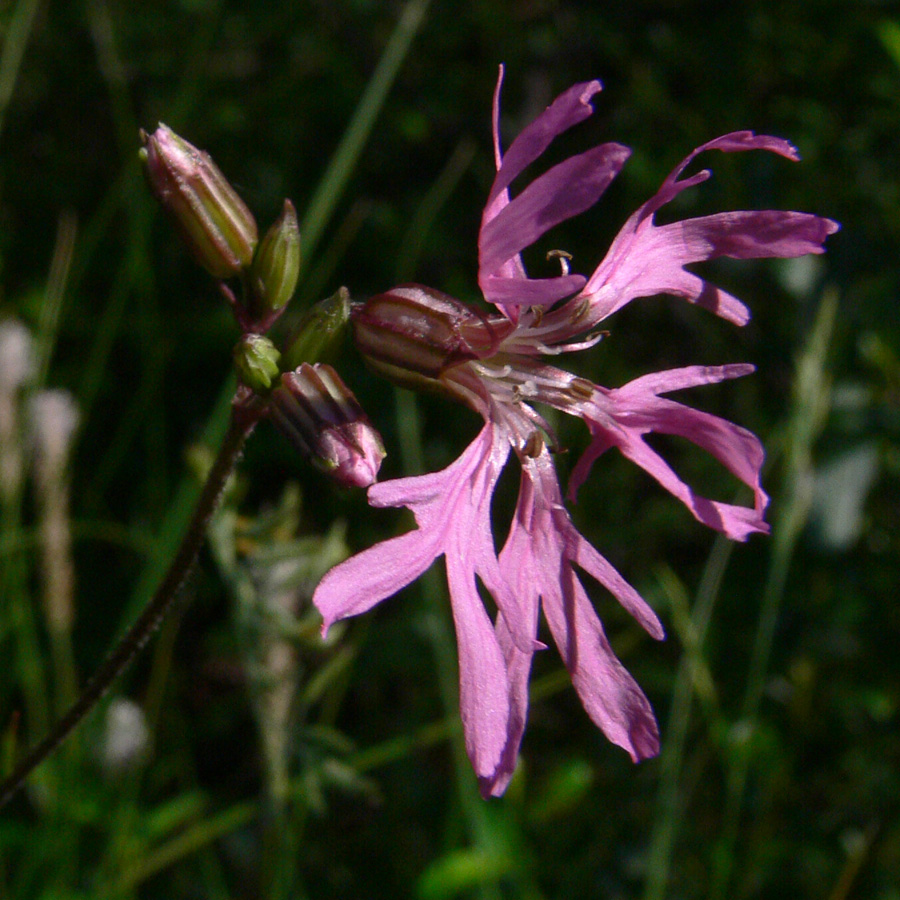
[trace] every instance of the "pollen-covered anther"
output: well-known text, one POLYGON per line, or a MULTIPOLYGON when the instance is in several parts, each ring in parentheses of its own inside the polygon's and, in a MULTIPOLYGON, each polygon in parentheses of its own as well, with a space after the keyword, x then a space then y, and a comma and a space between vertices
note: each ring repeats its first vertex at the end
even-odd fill
POLYGON ((587 316, 591 312, 592 306, 590 298, 586 296, 573 308, 571 319, 572 323, 576 323, 587 316))
POLYGON ((568 392, 571 393, 576 400, 590 400, 594 394, 594 385, 589 381, 579 377, 574 377, 568 385, 568 392))

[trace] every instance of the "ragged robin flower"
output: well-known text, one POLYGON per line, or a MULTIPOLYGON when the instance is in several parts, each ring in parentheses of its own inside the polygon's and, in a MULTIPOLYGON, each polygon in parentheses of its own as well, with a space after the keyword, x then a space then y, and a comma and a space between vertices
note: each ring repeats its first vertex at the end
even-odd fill
POLYGON ((364 612, 418 578, 438 556, 444 555, 459 653, 460 703, 467 751, 485 796, 502 794, 512 774, 526 722, 529 672, 537 641, 540 609, 587 713, 601 730, 636 761, 658 753, 658 728, 645 695, 614 654, 577 570, 597 579, 655 639, 664 631, 650 606, 575 528, 565 507, 551 452, 559 443, 535 404, 543 404, 583 419, 591 439, 573 470, 567 494, 571 501, 600 455, 614 446, 680 500, 699 521, 738 541, 769 530, 763 518, 768 499, 759 482, 764 450, 755 435, 730 422, 664 397, 670 392, 748 375, 752 365, 692 366, 645 375, 619 388, 601 387, 546 362, 545 358, 585 350, 600 341, 598 326, 632 299, 670 293, 742 326, 750 312, 740 301, 684 266, 722 256, 741 259, 817 254, 838 224, 810 214, 776 210, 726 212, 657 226, 654 213, 682 192, 708 179, 709 170, 682 177, 698 153, 764 150, 796 161, 797 151, 783 139, 744 132, 729 133, 694 150, 667 177, 657 193, 626 221, 601 263, 588 278, 564 269, 558 277, 535 279, 527 276, 520 254, 551 227, 591 207, 622 168, 630 150, 615 143, 602 144, 555 165, 511 198, 510 185, 560 134, 592 114, 591 98, 602 88, 597 81, 578 84, 563 93, 501 153, 498 122, 501 74, 494 97, 493 128, 497 172, 483 215, 479 237, 479 285, 494 311, 487 315, 431 288, 407 284, 375 297, 354 311, 355 341, 374 369, 404 385, 437 389, 478 411, 485 425, 461 456, 443 471, 374 484, 367 493, 372 507, 408 507, 415 515, 417 529, 371 547, 329 571, 313 598, 328 625, 364 612), (709 453, 753 492, 752 507, 710 500, 695 492, 644 439, 650 433, 682 436, 709 453), (491 500, 497 481, 512 452, 522 469, 518 502, 506 542, 498 555, 492 535, 491 500), (493 623, 479 595, 476 578, 487 588, 498 608, 493 623))

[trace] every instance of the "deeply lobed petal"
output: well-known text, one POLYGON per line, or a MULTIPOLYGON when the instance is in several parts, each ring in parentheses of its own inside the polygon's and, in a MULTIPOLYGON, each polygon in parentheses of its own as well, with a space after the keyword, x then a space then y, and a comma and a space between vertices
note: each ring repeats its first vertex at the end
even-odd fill
POLYGON ((501 65, 493 100, 493 133, 495 160, 498 171, 483 212, 479 242, 479 283, 486 298, 500 307, 513 322, 518 319, 518 307, 522 305, 549 305, 579 290, 584 284, 583 275, 539 280, 528 279, 519 253, 552 225, 552 215, 561 215, 557 222, 583 211, 599 197, 606 185, 597 188, 607 176, 611 181, 624 159, 616 165, 617 158, 623 151, 626 157, 629 150, 610 144, 601 152, 574 157, 542 176, 541 183, 506 221, 513 228, 489 226, 510 204, 509 187, 513 180, 541 155, 556 137, 593 114, 590 98, 602 88, 598 81, 577 84, 563 93, 533 122, 518 135, 505 155, 501 151, 499 131, 499 101, 504 69, 501 65), (572 186, 566 182, 566 172, 582 186, 574 195, 595 196, 588 204, 575 211, 563 212, 576 207, 567 201, 572 186), (498 244, 505 236, 512 247, 505 252, 498 244), (526 286, 525 296, 515 290, 517 284, 526 286))
POLYGON ((509 638, 523 652, 531 652, 534 646, 534 629, 518 615, 518 603, 502 574, 494 548, 489 508, 496 483, 510 451, 509 436, 501 426, 487 423, 474 441, 452 465, 438 473, 389 481, 373 486, 368 493, 373 506, 406 506, 415 514, 417 529, 367 549, 331 570, 316 589, 313 601, 324 617, 326 630, 336 620, 364 612, 414 580, 441 554, 445 558, 459 654, 460 700, 467 750, 478 777, 487 777, 497 769, 505 745, 510 706, 505 656, 477 590, 476 577, 480 577, 509 623, 509 638))
POLYGON ((441 552, 437 534, 424 530, 415 531, 381 542, 351 557, 330 570, 320 582, 314 593, 313 602, 324 618, 323 634, 337 621, 364 613, 411 583, 427 569, 441 552))
POLYGON ((659 735, 655 719, 648 700, 635 681, 614 654, 599 619, 574 571, 568 567, 544 597, 542 607, 552 634, 571 676, 574 686, 589 717, 604 733, 609 740, 626 750, 635 762, 656 755, 659 751, 659 735))
POLYGON ((604 259, 591 276, 580 295, 591 303, 590 325, 598 323, 634 299, 660 293, 669 293, 695 303, 736 324, 743 325, 749 320, 749 309, 730 294, 685 269, 686 265, 722 256, 737 258, 784 258, 823 252, 823 241, 840 227, 833 221, 806 213, 767 210, 730 212, 657 226, 653 222, 654 213, 684 190, 706 180, 710 174, 707 169, 679 182, 678 176, 699 153, 712 149, 728 152, 763 149, 796 161, 796 150, 787 142, 777 138, 745 132, 735 132, 710 142, 692 152, 670 173, 657 193, 629 218, 613 242, 604 259))
MULTIPOLYGON (((501 569, 512 585, 521 605, 520 614, 536 624, 537 608, 539 602, 586 712, 611 741, 627 750, 635 761, 658 753, 658 731, 650 705, 640 688, 614 654, 573 566, 577 564, 599 579, 655 638, 664 636, 656 614, 619 574, 576 530, 564 508, 553 463, 545 448, 536 458, 524 458, 520 492, 513 524, 500 558, 501 569)), ((504 648, 510 696, 510 713, 506 744, 496 773, 480 782, 484 796, 502 794, 513 772, 527 714, 527 680, 532 657, 503 639, 506 622, 497 617, 498 640, 504 648)))
MULTIPOLYGON (((502 614, 498 614, 495 626, 496 639, 503 655, 508 691, 508 712, 503 747, 497 764, 492 771, 479 778, 481 792, 484 797, 501 796, 505 791, 515 771, 520 747, 526 726, 529 697, 529 681, 534 650, 524 651, 519 648, 513 639, 505 618, 502 614)), ((536 623, 537 606, 535 603, 535 629, 536 623)))
POLYGON ((603 88, 598 80, 575 84, 560 95, 530 124, 515 138, 505 154, 501 154, 499 131, 499 99, 504 71, 501 65, 494 95, 493 116, 493 133, 496 165, 498 172, 488 196, 485 221, 489 221, 499 210, 494 205, 496 200, 525 168, 540 157, 556 137, 593 114, 591 98, 603 88))
MULTIPOLYGON (((534 650, 544 646, 536 643, 530 648, 523 649, 514 642, 506 617, 499 612, 494 626, 498 643, 503 653, 507 673, 509 713, 504 748, 495 771, 479 781, 483 796, 500 796, 505 790, 514 772, 526 725, 529 698, 528 686, 534 650)), ((517 615, 527 623, 533 634, 537 634, 540 603, 539 580, 535 576, 532 552, 535 510, 533 481, 522 477, 515 516, 499 559, 502 574, 508 583, 518 603, 517 615)))
POLYGON ((529 278, 524 275, 513 277, 493 274, 481 276, 480 286, 484 296, 502 310, 512 322, 517 320, 519 309, 526 306, 545 307, 580 290, 586 282, 585 276, 571 275, 542 279, 529 278))
POLYGON ((767 135, 758 135, 751 131, 745 130, 726 134, 705 143, 691 152, 669 173, 657 194, 640 209, 644 217, 648 217, 684 190, 708 179, 711 174, 708 170, 704 170, 688 178, 679 181, 679 177, 698 155, 713 149, 723 152, 740 152, 754 150, 762 150, 774 153, 792 161, 799 161, 799 155, 795 147, 789 142, 783 139, 767 135))
POLYGON ((751 366, 736 365, 719 367, 688 367, 643 377, 615 390, 596 388, 591 399, 580 406, 579 410, 591 432, 592 441, 575 466, 571 475, 569 493, 572 498, 586 478, 594 461, 613 445, 653 477, 667 490, 683 502, 698 520, 736 540, 745 540, 753 533, 768 533, 769 528, 762 518, 769 499, 761 487, 760 474, 765 455, 761 443, 751 432, 723 419, 660 397, 661 393, 742 376, 753 370, 751 366), (671 434, 685 438, 708 452, 754 492, 754 507, 750 508, 710 500, 695 493, 643 439, 647 433, 671 434))
POLYGON ((460 710, 467 753, 478 778, 490 776, 498 767, 506 743, 509 709, 507 673, 503 654, 476 587, 474 570, 461 553, 448 551, 446 558, 448 584, 458 647, 460 710))
MULTIPOLYGON (((552 168, 530 184, 491 219, 483 223, 479 238, 479 279, 485 298, 494 303, 511 302, 512 296, 503 292, 499 282, 505 279, 521 286, 522 279, 520 275, 504 276, 503 266, 552 227, 592 207, 621 169, 629 154, 628 148, 615 144, 604 144, 566 160, 552 168)), ((514 300, 520 305, 552 304, 580 289, 586 283, 582 276, 562 276, 544 281, 543 295, 538 302, 533 296, 514 300)))
POLYGON ((554 464, 545 447, 537 457, 523 459, 521 486, 515 524, 531 538, 528 550, 515 555, 501 555, 501 564, 517 564, 516 559, 542 556, 533 550, 536 539, 544 538, 554 543, 555 547, 546 547, 550 568, 544 575, 556 572, 556 558, 563 558, 567 564, 576 563, 599 581, 651 636, 659 640, 665 636, 657 615, 646 602, 574 527, 564 505, 554 464))

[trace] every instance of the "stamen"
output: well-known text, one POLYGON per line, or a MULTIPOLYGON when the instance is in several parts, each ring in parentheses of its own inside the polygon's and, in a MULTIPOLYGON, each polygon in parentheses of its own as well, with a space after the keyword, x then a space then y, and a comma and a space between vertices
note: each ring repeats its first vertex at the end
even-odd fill
POLYGON ((570 272, 569 262, 574 257, 566 251, 557 249, 549 251, 546 257, 548 261, 554 258, 559 260, 563 277, 564 276, 568 276, 570 272))
POLYGON ((611 334, 605 330, 588 334, 583 341, 573 343, 558 345, 544 349, 545 345, 537 345, 543 354, 555 355, 579 351, 589 349, 611 334))
POLYGON ((513 372, 513 367, 509 364, 505 364, 499 367, 490 363, 490 361, 472 361, 471 365, 479 374, 492 379, 501 379, 509 377, 513 372))
POLYGON ((539 392, 538 387, 534 380, 528 379, 513 387, 514 393, 518 399, 525 398, 533 398, 539 396, 539 392))
POLYGON ((568 352, 568 348, 564 346, 559 347, 551 346, 539 341, 534 341, 531 345, 531 347, 537 350, 542 355, 558 355, 562 353, 568 352))
POLYGON ((537 458, 543 449, 544 443, 542 435, 538 432, 532 432, 524 444, 522 451, 525 455, 533 459, 537 458))
POLYGON ((589 381, 580 377, 574 377, 568 386, 570 392, 574 395, 576 399, 589 400, 594 396, 594 385, 589 381))
POLYGON ((572 323, 576 322, 585 316, 590 309, 591 305, 590 299, 588 297, 584 297, 575 308, 572 315, 572 323))

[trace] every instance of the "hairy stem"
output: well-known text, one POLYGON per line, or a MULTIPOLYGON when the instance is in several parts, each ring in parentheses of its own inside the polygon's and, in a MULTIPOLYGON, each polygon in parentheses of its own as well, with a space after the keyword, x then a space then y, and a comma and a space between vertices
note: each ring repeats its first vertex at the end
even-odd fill
POLYGON ((109 655, 78 698, 42 741, 24 757, 9 776, 0 783, 0 809, 10 800, 34 769, 53 752, 109 689, 117 677, 123 672, 149 640, 172 607, 195 562, 203 542, 208 524, 217 506, 227 480, 240 456, 246 440, 262 413, 242 402, 245 398, 238 396, 233 404, 230 423, 221 447, 209 473, 187 529, 176 554, 160 584, 141 614, 109 655))

